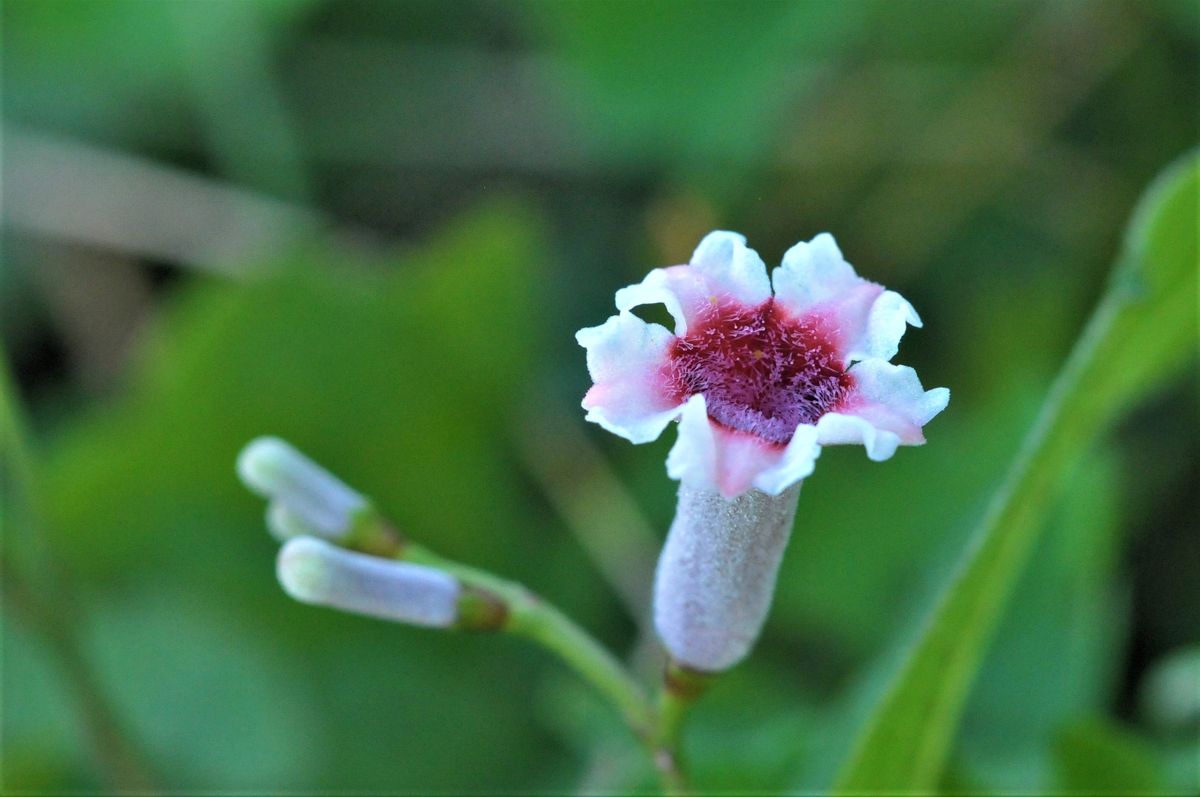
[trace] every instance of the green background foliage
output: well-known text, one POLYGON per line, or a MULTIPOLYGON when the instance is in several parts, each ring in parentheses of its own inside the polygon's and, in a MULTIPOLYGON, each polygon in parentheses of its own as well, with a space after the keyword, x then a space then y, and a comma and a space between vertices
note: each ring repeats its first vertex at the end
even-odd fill
POLYGON ((1200 647, 1200 537, 1196 511, 1196 175, 1183 165, 1137 202, 1156 175, 1195 145, 1200 19, 1189 2, 444 3, 293 0, 5 2, 2 7, 4 187, 0 330, 28 427, 25 457, 4 427, 1 787, 12 792, 112 789, 118 768, 87 719, 89 693, 111 705, 116 734, 157 785, 171 790, 465 792, 653 789, 647 765, 613 712, 544 653, 512 639, 409 629, 299 605, 278 590, 260 503, 233 476, 235 453, 257 434, 282 435, 370 496, 405 532, 447 555, 521 581, 551 599, 652 678, 638 625, 641 607, 623 604, 612 573, 648 574, 675 500, 662 463, 673 436, 636 448, 583 424, 577 403, 589 381, 572 333, 612 313, 612 292, 657 265, 683 261, 709 228, 741 230, 770 264, 793 242, 829 229, 860 272, 910 297, 927 324, 907 336, 898 359, 954 393, 950 408, 927 428, 928 444, 876 465, 855 448, 828 449, 804 489, 775 604, 759 648, 697 706, 684 746, 701 788, 823 790, 835 783, 995 791, 1195 791, 1200 727, 1185 675, 1173 699, 1162 672, 1200 647), (1070 352, 1092 347, 1048 437, 1058 441, 1025 522, 1030 546, 992 585, 996 625, 929 621, 1007 476, 1070 352), (921 710, 922 696, 946 687, 944 659, 905 669, 916 640, 965 652, 960 693, 948 715, 921 710), (1077 343, 1097 302, 1118 312, 1104 337, 1077 343), (910 777, 916 749, 935 750, 933 764, 910 777), (67 628, 78 655, 54 641, 53 628, 67 628))

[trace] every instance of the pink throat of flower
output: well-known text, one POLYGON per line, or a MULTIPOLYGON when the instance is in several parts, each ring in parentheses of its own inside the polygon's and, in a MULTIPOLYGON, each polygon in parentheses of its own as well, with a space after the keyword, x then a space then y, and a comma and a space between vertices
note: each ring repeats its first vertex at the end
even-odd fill
POLYGON ((835 352, 834 346, 819 316, 791 318, 772 298, 753 308, 730 302, 713 304, 712 309, 690 326, 687 335, 673 341, 664 373, 670 396, 681 403, 694 394, 704 394, 709 417, 721 426, 755 435, 773 444, 786 445, 798 425, 813 423, 840 402, 850 386, 850 379, 835 352))

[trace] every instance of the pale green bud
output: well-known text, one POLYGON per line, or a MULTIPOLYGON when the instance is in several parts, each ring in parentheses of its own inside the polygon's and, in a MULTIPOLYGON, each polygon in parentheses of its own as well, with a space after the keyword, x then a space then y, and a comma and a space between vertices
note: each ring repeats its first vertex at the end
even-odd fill
POLYGON ((335 541, 342 541, 352 529, 356 515, 368 506, 368 500, 283 440, 271 437, 261 437, 248 444, 238 457, 237 470, 245 486, 269 500, 267 524, 272 533, 283 539, 303 534, 309 534, 335 541))
POLYGON ((284 590, 296 600, 387 620, 428 627, 449 628, 458 621, 458 604, 462 589, 457 579, 442 571, 428 566, 390 560, 346 550, 315 537, 297 537, 287 542, 280 551, 277 561, 277 577, 284 590))

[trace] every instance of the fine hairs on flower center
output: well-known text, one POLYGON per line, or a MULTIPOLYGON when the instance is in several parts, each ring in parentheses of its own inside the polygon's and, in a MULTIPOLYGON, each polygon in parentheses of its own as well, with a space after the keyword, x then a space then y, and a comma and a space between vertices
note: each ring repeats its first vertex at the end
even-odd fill
POLYGON ((813 423, 837 405, 849 387, 849 379, 818 319, 792 318, 771 298, 755 308, 718 302, 691 326, 685 336, 674 340, 664 374, 671 394, 680 401, 698 393, 704 394, 710 419, 727 428, 754 434, 774 444, 786 445, 798 425, 813 423))

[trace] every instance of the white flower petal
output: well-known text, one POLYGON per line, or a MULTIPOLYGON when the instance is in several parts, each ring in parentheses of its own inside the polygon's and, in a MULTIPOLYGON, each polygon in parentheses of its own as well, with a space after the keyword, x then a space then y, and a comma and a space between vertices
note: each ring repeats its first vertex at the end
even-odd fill
POLYGON ((891 359, 896 353, 907 324, 921 327, 921 320, 910 304, 899 294, 860 277, 845 259, 831 235, 822 233, 809 242, 798 243, 785 253, 783 263, 772 275, 777 300, 794 315, 821 315, 836 332, 838 350, 845 364, 870 358, 891 359))
POLYGON ((757 306, 771 297, 771 284, 764 263, 755 250, 747 247, 745 237, 739 234, 725 231, 714 231, 705 236, 696 249, 690 261, 691 267, 701 273, 708 279, 710 288, 714 293, 730 297, 746 305, 757 306))
POLYGON ((754 485, 759 475, 770 471, 776 467, 782 458, 783 449, 767 442, 752 433, 736 432, 720 427, 713 428, 716 444, 715 478, 718 489, 726 498, 733 498, 744 493, 754 485))
POLYGON ((714 233, 704 239, 694 255, 692 264, 653 269, 640 283, 622 288, 616 292, 615 303, 619 311, 626 312, 643 305, 663 304, 675 321, 674 333, 678 336, 685 336, 689 328, 723 302, 733 302, 754 307, 770 298, 770 283, 763 263, 754 250, 745 247, 739 236, 726 233, 714 233))
POLYGON ((667 456, 668 475, 690 485, 718 491, 727 498, 733 498, 753 488, 772 495, 777 495, 812 473, 819 450, 816 427, 801 425, 788 445, 782 448, 751 434, 729 430, 713 422, 708 416, 704 395, 698 394, 691 397, 684 406, 680 418, 677 441, 667 456))
POLYGON ((880 461, 890 458, 899 445, 919 445, 925 442, 922 427, 946 407, 949 399, 949 391, 945 387, 925 391, 912 367, 895 365, 879 359, 869 359, 856 364, 849 372, 855 385, 836 412, 826 414, 817 423, 818 440, 822 445, 863 443, 871 460, 880 461))
POLYGON ((715 432, 708 417, 705 398, 702 394, 695 394, 686 401, 680 415, 676 442, 668 454, 666 466, 669 477, 692 484, 716 487, 716 443, 715 432))
POLYGON ((800 314, 838 299, 866 282, 858 276, 853 268, 844 258, 832 235, 828 233, 821 233, 808 242, 798 242, 784 254, 781 266, 774 271, 772 280, 776 297, 791 313, 800 314))
POLYGON ((799 425, 779 460, 773 465, 757 474, 752 483, 758 489, 771 495, 778 495, 791 486, 800 482, 814 471, 816 460, 820 453, 817 428, 813 425, 799 425))
POLYGON ((667 475, 695 487, 718 491, 727 498, 733 498, 749 490, 756 476, 774 465, 781 458, 781 451, 753 435, 733 432, 717 425, 708 417, 705 398, 702 394, 696 394, 687 401, 680 417, 677 440, 667 457, 667 475))
POLYGON ((885 429, 877 429, 872 423, 861 417, 836 412, 827 414, 820 418, 816 426, 820 445, 861 444, 865 447, 869 459, 876 461, 883 461, 890 458, 895 452, 900 443, 900 435, 885 429))
POLYGON ((908 325, 919 328, 923 325, 919 316, 910 303, 895 291, 885 290, 874 301, 869 311, 865 330, 855 339, 847 339, 848 361, 864 360, 874 358, 889 360, 897 354, 900 341, 908 325))
POLYGON ((687 324, 693 313, 689 310, 685 311, 685 302, 691 307, 703 293, 702 277, 684 265, 675 267, 654 269, 640 283, 619 289, 615 295, 615 304, 620 313, 626 313, 639 306, 662 304, 675 321, 675 334, 681 336, 686 334, 687 324))
POLYGON ((650 324, 627 312, 622 312, 599 326, 580 330, 575 338, 587 351, 587 365, 594 384, 583 399, 582 406, 589 411, 586 419, 634 443, 648 442, 657 438, 669 422, 678 416, 679 406, 666 394, 660 372, 673 337, 669 331, 658 325, 650 324))

